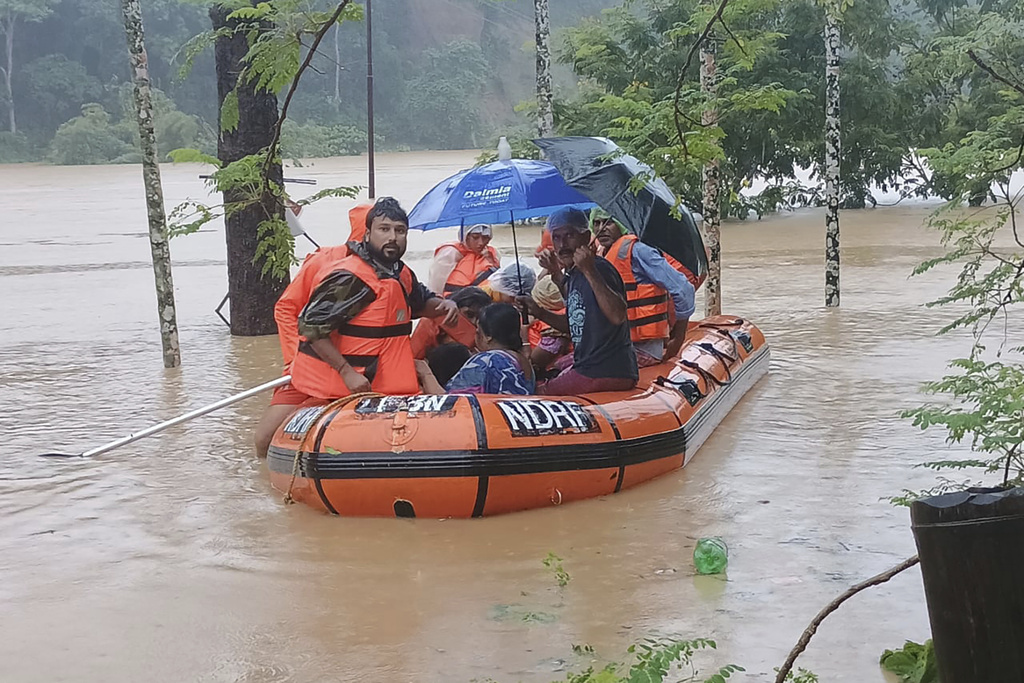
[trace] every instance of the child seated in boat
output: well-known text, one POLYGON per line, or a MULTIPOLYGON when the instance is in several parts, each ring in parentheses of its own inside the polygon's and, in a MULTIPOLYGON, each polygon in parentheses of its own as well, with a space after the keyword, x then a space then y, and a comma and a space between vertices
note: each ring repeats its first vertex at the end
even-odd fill
POLYGON ((477 347, 484 350, 472 356, 443 388, 426 362, 417 361, 417 371, 424 393, 438 394, 447 393, 509 394, 528 395, 534 393, 535 388, 532 367, 523 349, 520 312, 515 306, 505 303, 494 303, 482 309, 478 322, 477 347))
POLYGON ((428 352, 425 359, 434 377, 441 386, 445 386, 459 371, 474 354, 467 346, 456 342, 450 342, 439 345, 428 352))
MULTIPOLYGON (((535 318, 529 328, 529 338, 531 361, 538 375, 553 376, 572 361, 572 346, 568 334, 553 327, 541 320, 535 318)), ((540 307, 559 315, 564 315, 566 306, 560 290, 548 274, 537 282, 531 293, 532 298, 540 307)))

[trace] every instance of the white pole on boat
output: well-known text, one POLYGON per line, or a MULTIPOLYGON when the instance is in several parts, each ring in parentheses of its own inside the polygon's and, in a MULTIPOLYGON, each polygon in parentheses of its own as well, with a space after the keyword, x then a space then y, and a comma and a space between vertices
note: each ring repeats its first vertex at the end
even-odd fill
POLYGON ((179 416, 152 426, 140 431, 78 454, 50 453, 39 454, 43 457, 78 457, 85 458, 99 455, 154 434, 176 425, 207 414, 290 382, 292 376, 286 375, 276 379, 179 416))

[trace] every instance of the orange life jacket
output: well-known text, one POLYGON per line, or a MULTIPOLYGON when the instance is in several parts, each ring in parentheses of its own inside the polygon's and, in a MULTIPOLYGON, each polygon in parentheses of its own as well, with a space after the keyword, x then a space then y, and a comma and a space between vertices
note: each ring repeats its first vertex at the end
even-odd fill
MULTIPOLYGON (((347 243, 335 246, 322 247, 306 256, 300 268, 275 305, 274 311, 285 368, 288 368, 295 356, 299 343, 297 320, 302 309, 309 300, 319 280, 313 279, 321 263, 339 260, 348 255, 347 243)), ((360 204, 349 210, 350 229, 349 241, 361 242, 366 231, 365 218, 373 204, 360 204)))
POLYGON ((700 287, 706 278, 706 273, 700 277, 695 276, 692 272, 673 257, 667 253, 662 252, 662 254, 668 263, 677 271, 684 275, 694 288, 695 292, 700 287))
POLYGON ((447 298, 464 287, 471 286, 479 286, 487 281, 490 275, 496 271, 501 263, 496 251, 493 247, 487 246, 482 255, 478 255, 461 242, 453 242, 442 245, 435 250, 435 256, 443 249, 450 247, 457 249, 462 256, 444 285, 443 296, 447 298))
POLYGON ((669 297, 667 291, 661 286, 649 284, 640 284, 636 281, 632 267, 632 250, 639 239, 634 235, 628 234, 619 238, 605 253, 605 258, 609 260, 619 273, 625 285, 627 302, 627 316, 630 324, 631 338, 634 342, 669 338, 669 297))
MULTIPOLYGON (((376 298, 338 331, 331 333, 330 341, 354 368, 370 377, 372 390, 386 394, 417 394, 419 388, 409 335, 412 329, 411 312, 407 297, 414 285, 412 270, 403 265, 399 278, 378 278, 374 268, 357 255, 353 254, 338 261, 323 264, 317 271, 317 284, 336 271, 343 270, 350 272, 372 289, 376 298)), ((301 392, 322 399, 337 399, 351 393, 339 374, 329 365, 314 355, 308 344, 302 344, 292 364, 292 385, 301 392)))

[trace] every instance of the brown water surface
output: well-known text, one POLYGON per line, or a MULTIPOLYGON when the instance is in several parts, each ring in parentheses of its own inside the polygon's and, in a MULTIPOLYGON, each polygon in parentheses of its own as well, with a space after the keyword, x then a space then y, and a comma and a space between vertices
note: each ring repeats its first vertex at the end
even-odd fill
MULTIPOLYGON (((742 401, 686 469, 619 495, 551 509, 471 521, 340 519, 282 503, 250 449, 250 431, 266 402, 256 398, 92 460, 42 460, 36 453, 57 450, 76 452, 273 378, 281 372, 276 338, 231 338, 213 311, 226 289, 223 234, 219 228, 173 242, 174 270, 184 367, 162 369, 142 189, 137 167, 0 166, 0 677, 4 681, 468 681, 473 678, 537 682, 564 678, 564 669, 582 663, 570 646, 588 642, 604 657, 618 656, 635 639, 656 633, 713 637, 721 652, 709 661, 741 663, 750 673, 740 680, 767 681, 817 609, 849 584, 879 572, 915 552, 906 512, 879 499, 932 479, 910 465, 944 448, 940 434, 921 434, 896 414, 920 402, 918 383, 939 376, 947 359, 965 351, 965 339, 932 335, 949 313, 924 310, 920 305, 945 290, 950 272, 907 279, 915 263, 937 253, 936 237, 920 228, 927 207, 908 206, 843 213, 843 306, 823 309, 823 219, 813 211, 724 228, 724 308, 760 323, 773 348, 772 372, 742 401), (690 553, 698 536, 721 535, 732 550, 727 578, 694 577, 690 553), (540 562, 551 551, 561 556, 572 581, 561 591, 540 562)), ((824 625, 801 662, 829 681, 881 681, 880 650, 928 635, 920 575, 915 569, 851 602, 824 625)), ((472 162, 469 153, 383 155, 377 187, 410 205, 435 182, 472 162)), ((310 234, 326 244, 347 235, 346 201, 312 207, 303 219, 310 234)), ((362 159, 333 159, 288 172, 332 185, 363 182, 362 159)), ((204 194, 195 165, 164 168, 168 204, 204 194)), ((409 260, 423 276, 431 249, 451 232, 413 235, 409 260)), ((522 230, 520 248, 532 251, 537 231, 522 230)), ((510 254, 508 236, 495 240, 510 254)))

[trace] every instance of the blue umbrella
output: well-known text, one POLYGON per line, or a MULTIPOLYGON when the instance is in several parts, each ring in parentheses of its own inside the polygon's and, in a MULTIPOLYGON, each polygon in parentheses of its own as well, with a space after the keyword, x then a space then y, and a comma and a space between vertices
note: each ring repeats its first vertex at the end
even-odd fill
POLYGON ((461 171, 438 184, 419 201, 409 214, 410 228, 424 230, 476 223, 496 224, 548 215, 560 207, 573 206, 585 209, 595 206, 588 198, 568 185, 553 164, 544 161, 512 159, 493 162, 476 168, 461 171))

